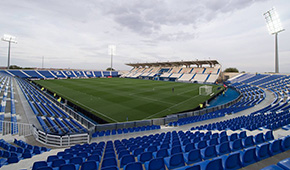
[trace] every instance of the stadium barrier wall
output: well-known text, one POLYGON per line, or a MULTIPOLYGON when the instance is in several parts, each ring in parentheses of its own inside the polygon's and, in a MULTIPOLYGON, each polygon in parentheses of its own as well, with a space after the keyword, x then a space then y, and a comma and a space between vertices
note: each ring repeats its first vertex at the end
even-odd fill
POLYGON ((116 129, 130 128, 142 126, 153 125, 165 125, 169 123, 170 122, 176 121, 182 118, 187 118, 187 117, 203 115, 207 113, 213 112, 218 110, 226 108, 234 104, 240 100, 242 96, 241 94, 238 89, 234 89, 237 90, 240 94, 236 99, 235 99, 227 103, 210 108, 205 108, 201 110, 187 112, 178 114, 168 115, 169 116, 163 118, 159 118, 147 120, 133 121, 117 123, 99 124, 96 125, 94 129, 92 128, 93 131, 90 131, 91 134, 97 131, 103 131, 116 129))
POLYGON ((67 135, 59 136, 61 135, 56 135, 48 134, 34 127, 33 128, 33 135, 37 141, 43 144, 51 146, 60 147, 69 146, 78 144, 83 143, 89 143, 90 139, 90 135, 86 133, 80 134, 67 135))
POLYGON ((8 134, 15 135, 24 136, 28 136, 32 135, 32 128, 33 128, 31 124, 22 123, 14 122, 4 121, 0 121, 0 134, 5 135, 10 135, 8 134))

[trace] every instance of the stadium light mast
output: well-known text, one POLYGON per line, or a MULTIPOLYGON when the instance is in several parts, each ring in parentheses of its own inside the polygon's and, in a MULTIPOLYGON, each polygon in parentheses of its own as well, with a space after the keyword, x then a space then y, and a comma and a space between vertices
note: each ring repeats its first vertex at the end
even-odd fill
POLYGON ((108 50, 110 57, 111 55, 111 71, 114 71, 112 70, 113 68, 113 55, 116 55, 116 46, 114 45, 109 45, 108 48, 109 52, 108 50))
POLYGON ((9 46, 8 44, 8 60, 7 69, 9 69, 10 65, 10 53, 11 43, 17 43, 16 39, 17 38, 11 35, 5 34, 4 35, 2 39, 2 41, 8 42, 9 46))
POLYGON ((279 68, 278 51, 278 33, 279 33, 285 30, 282 26, 278 15, 274 7, 273 8, 266 12, 264 15, 267 25, 268 30, 270 34, 275 35, 275 73, 279 73, 279 68))

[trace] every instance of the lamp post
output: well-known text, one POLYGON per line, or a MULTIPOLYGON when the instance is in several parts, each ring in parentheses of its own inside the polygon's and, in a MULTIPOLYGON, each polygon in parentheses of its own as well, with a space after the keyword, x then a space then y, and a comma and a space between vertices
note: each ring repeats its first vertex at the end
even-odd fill
POLYGON ((111 55, 111 71, 113 71, 113 55, 116 55, 116 46, 114 45, 109 45, 108 48, 109 52, 108 50, 110 57, 111 55))
POLYGON ((7 69, 9 69, 10 65, 10 53, 11 43, 17 43, 16 39, 17 38, 11 35, 5 34, 4 35, 2 39, 2 41, 8 42, 8 60, 7 69))
POLYGON ((264 14, 265 19, 267 24, 268 30, 270 34, 275 35, 275 73, 279 73, 279 67, 278 50, 278 33, 279 33, 285 30, 282 26, 278 15, 274 7, 265 13, 264 14))

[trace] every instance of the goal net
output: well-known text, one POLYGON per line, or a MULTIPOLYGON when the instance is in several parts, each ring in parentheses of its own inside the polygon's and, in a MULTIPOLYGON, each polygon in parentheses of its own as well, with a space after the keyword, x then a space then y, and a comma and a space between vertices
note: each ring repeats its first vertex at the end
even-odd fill
POLYGON ((212 86, 211 86, 203 85, 205 86, 200 86, 199 89, 199 95, 205 95, 203 96, 210 95, 212 92, 212 86))

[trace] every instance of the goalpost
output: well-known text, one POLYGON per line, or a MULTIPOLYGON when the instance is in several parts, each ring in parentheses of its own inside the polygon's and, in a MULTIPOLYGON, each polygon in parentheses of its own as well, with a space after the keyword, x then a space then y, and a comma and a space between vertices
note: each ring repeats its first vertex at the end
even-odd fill
POLYGON ((203 85, 205 86, 200 86, 199 89, 199 95, 204 95, 202 96, 210 95, 212 92, 212 86, 211 86, 203 85))

